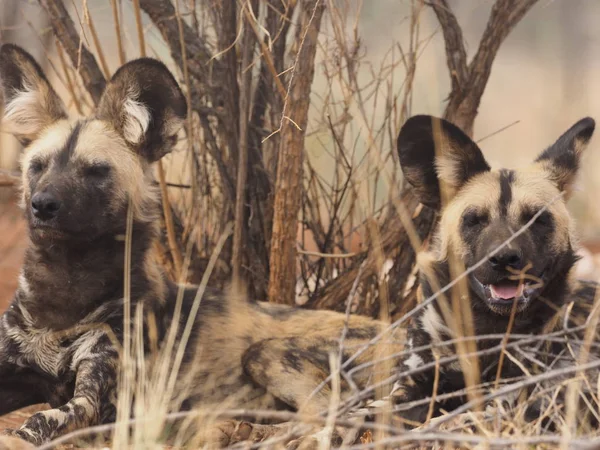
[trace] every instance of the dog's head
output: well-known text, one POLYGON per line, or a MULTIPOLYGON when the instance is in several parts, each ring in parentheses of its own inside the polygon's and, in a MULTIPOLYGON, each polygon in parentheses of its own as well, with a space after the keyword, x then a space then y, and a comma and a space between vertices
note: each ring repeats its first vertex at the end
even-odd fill
POLYGON ((582 154, 594 131, 595 124, 592 118, 582 119, 565 132, 557 141, 540 154, 531 166, 517 170, 492 170, 477 145, 456 126, 444 120, 428 116, 415 116, 405 123, 398 137, 398 150, 403 173, 422 203, 440 211, 440 221, 437 233, 435 260, 447 261, 451 255, 462 262, 466 268, 474 268, 469 276, 471 291, 495 313, 508 315, 515 300, 519 311, 523 311, 543 290, 557 273, 569 269, 575 261, 572 222, 565 204, 579 167, 582 154))
POLYGON ((165 66, 156 60, 145 58, 132 61, 122 66, 108 83, 96 111, 88 117, 70 121, 63 104, 49 83, 41 68, 29 54, 15 45, 5 44, 0 49, 0 92, 3 96, 4 112, 2 120, 3 129, 13 134, 26 146, 22 161, 23 187, 22 200, 33 239, 93 239, 101 235, 116 232, 124 228, 128 203, 132 204, 135 220, 146 222, 155 220, 157 196, 150 170, 151 164, 170 151, 186 116, 186 101, 175 79, 165 66))

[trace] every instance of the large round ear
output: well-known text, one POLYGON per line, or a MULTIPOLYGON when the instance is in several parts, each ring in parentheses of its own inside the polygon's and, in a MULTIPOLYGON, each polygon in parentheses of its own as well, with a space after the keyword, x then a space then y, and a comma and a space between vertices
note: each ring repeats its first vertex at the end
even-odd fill
POLYGON ((407 120, 403 126, 398 137, 397 146, 401 167, 406 179, 412 186, 421 203, 438 210, 442 205, 441 187, 446 202, 474 175, 491 170, 479 148, 461 129, 446 120, 426 115, 418 115, 407 120))
POLYGON ((566 191, 567 196, 569 195, 575 180, 580 164, 581 157, 593 134, 595 127, 595 122, 592 118, 588 117, 578 121, 559 137, 557 141, 540 154, 535 162, 540 165, 552 181, 556 184, 560 191, 566 191))
POLYGON ((65 119, 67 115, 60 99, 52 88, 40 67, 31 55, 21 48, 12 44, 4 44, 0 49, 0 92, 3 101, 4 111, 2 119, 3 129, 18 138, 24 146, 38 137, 43 129, 60 119, 65 119))
POLYGON ((114 75, 108 84, 98 106, 96 115, 98 119, 108 121, 139 154, 152 163, 171 151, 177 135, 186 117, 187 109, 186 101, 176 80, 163 63, 150 58, 141 58, 123 65, 114 75))

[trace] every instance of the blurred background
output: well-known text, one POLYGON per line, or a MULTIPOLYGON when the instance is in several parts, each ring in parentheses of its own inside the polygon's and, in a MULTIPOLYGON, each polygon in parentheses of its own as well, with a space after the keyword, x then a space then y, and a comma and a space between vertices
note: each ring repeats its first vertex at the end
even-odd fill
MULTIPOLYGON (((506 38, 499 51, 475 121, 474 138, 480 140, 487 159, 494 166, 517 167, 528 163, 573 123, 588 115, 600 121, 600 21, 600 1, 540 0, 506 38)), ((341 1, 345 16, 342 32, 356 51, 358 83, 366 87, 362 105, 350 102, 343 103, 343 115, 335 106, 346 94, 344 84, 330 75, 336 56, 329 42, 337 30, 325 23, 321 30, 305 146, 310 164, 324 179, 336 172, 331 139, 327 137, 325 121, 333 111, 345 121, 350 131, 345 135, 355 152, 353 157, 359 160, 368 152, 393 155, 393 139, 369 140, 367 129, 377 129, 388 113, 384 98, 399 94, 406 76, 405 66, 398 64, 403 50, 410 46, 411 33, 409 25, 413 3, 399 0, 341 1)), ((69 100, 54 36, 44 9, 34 0, 1 0, 0 5, 0 41, 17 43, 35 56, 72 112, 77 113, 69 100)), ((443 39, 437 19, 429 8, 424 8, 417 21, 421 42, 412 90, 410 114, 425 113, 439 115, 443 113, 450 86, 443 39)), ((598 276, 598 257, 593 254, 600 252, 600 176, 600 138, 595 136, 584 160, 578 191, 569 203, 584 244, 588 251, 579 272, 587 277, 598 276)), ((18 195, 13 187, 0 186, 0 309, 12 296, 27 239, 25 228, 15 201, 18 195)), ((99 55, 90 37, 88 17, 92 18, 101 44, 106 65, 111 73, 118 68, 119 62, 111 2, 106 0, 75 0, 64 2, 92 54, 99 55)), ((468 57, 473 56, 485 27, 493 1, 454 0, 449 2, 462 28, 468 57)), ((356 214, 359 222, 374 212, 396 187, 400 172, 395 158, 383 158, 380 170, 388 174, 372 180, 365 188, 372 201, 356 214)), ((116 1, 120 12, 124 50, 129 60, 140 55, 132 1, 116 1)), ((18 173, 21 148, 11 136, 4 133, 0 135, 0 168, 18 173)), ((173 66, 169 49, 148 18, 142 15, 149 56, 155 56, 173 66)), ((166 164, 169 182, 189 182, 188 162, 182 153, 176 154, 166 164)), ((347 251, 359 251, 361 242, 350 239, 347 251)), ((180 0, 181 7, 188 12, 196 3, 191 0, 180 0)), ((401 124, 396 120, 392 128, 396 132, 401 124)), ((203 2, 205 10, 211 8, 210 2, 203 2)), ((197 14, 203 27, 203 14, 197 14)), ((309 242, 304 250, 312 250, 309 242)))

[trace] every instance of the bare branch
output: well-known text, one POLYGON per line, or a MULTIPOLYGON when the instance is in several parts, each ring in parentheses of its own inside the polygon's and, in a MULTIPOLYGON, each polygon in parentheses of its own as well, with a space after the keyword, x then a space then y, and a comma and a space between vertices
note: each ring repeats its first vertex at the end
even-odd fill
POLYGON ((510 32, 538 0, 497 0, 493 6, 488 22, 477 51, 470 64, 466 65, 466 56, 461 29, 456 18, 446 0, 435 0, 430 3, 442 27, 445 43, 447 62, 452 82, 452 89, 444 117, 462 128, 468 135, 472 135, 474 122, 483 93, 491 72, 491 68, 499 48, 510 32))
MULTIPOLYGON (((183 67, 183 63, 181 51, 180 33, 177 21, 176 11, 170 0, 139 0, 140 6, 153 22, 160 32, 163 38, 171 50, 171 55, 179 67, 183 67)), ((194 31, 184 20, 182 23, 182 32, 188 57, 187 63, 189 67, 190 72, 194 77, 195 81, 199 83, 209 83, 209 69, 212 65, 213 70, 218 70, 221 66, 220 60, 212 59, 212 55, 203 39, 198 35, 194 31)), ((214 77, 211 82, 218 80, 218 77, 214 77)))
POLYGON ((106 81, 101 71, 95 58, 83 44, 73 21, 69 15, 61 0, 39 0, 40 4, 44 7, 50 19, 55 35, 62 45, 80 76, 86 88, 95 104, 98 103, 106 85, 106 81))
POLYGON ((452 85, 452 91, 457 91, 466 85, 468 78, 467 56, 462 32, 461 28, 454 14, 448 4, 447 0, 433 0, 430 4, 434 11, 441 26, 445 43, 445 48, 448 68, 449 68, 452 85))
MULTIPOLYGON (((248 122, 250 118, 250 109, 252 74, 250 65, 254 51, 255 40, 253 29, 249 24, 251 20, 248 13, 243 15, 244 30, 242 44, 242 63, 240 71, 242 83, 240 87, 239 110, 239 133, 240 131, 237 177, 234 232, 233 239, 232 264, 233 278, 237 282, 241 275, 241 269, 243 257, 245 219, 246 189, 248 170, 248 122)), ((256 8, 256 0, 252 3, 246 3, 242 7, 246 13, 248 8, 256 8)))

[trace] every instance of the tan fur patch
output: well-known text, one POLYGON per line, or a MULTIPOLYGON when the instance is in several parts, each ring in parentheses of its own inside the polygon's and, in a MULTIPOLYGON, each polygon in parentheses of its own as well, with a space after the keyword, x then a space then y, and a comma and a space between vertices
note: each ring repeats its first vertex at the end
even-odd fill
POLYGON ((71 132, 71 123, 67 120, 61 120, 56 122, 51 126, 44 130, 39 139, 34 140, 31 145, 27 147, 21 158, 22 184, 21 207, 25 204, 30 197, 30 193, 28 179, 30 165, 33 160, 40 160, 47 163, 65 144, 71 132))
POLYGON ((517 224, 521 213, 525 208, 541 209, 545 206, 552 216, 555 224, 554 238, 551 243, 556 251, 563 251, 567 249, 569 244, 574 240, 574 228, 571 217, 566 207, 565 200, 560 197, 560 193, 556 186, 548 179, 545 173, 535 169, 533 168, 516 171, 516 174, 512 190, 513 200, 509 209, 509 217, 517 224))
MULTIPOLYGON (((549 179, 546 171, 536 164, 529 168, 515 171, 515 178, 512 184, 512 199, 508 211, 509 220, 514 226, 513 233, 519 230, 521 215, 524 209, 540 209, 545 206, 552 216, 555 223, 554 238, 552 244, 555 250, 565 250, 569 244, 574 245, 575 241, 574 225, 565 203, 554 183, 549 179)), ((491 221, 499 216, 500 185, 499 178, 499 172, 494 170, 475 176, 460 190, 443 211, 436 240, 439 260, 447 260, 449 250, 462 257, 467 254, 470 243, 462 241, 460 231, 461 217, 468 208, 473 208, 479 211, 488 213, 491 221)))
POLYGON ((500 194, 499 175, 497 171, 491 171, 476 175, 464 186, 445 208, 441 216, 437 240, 440 260, 446 260, 448 257, 448 251, 451 250, 454 254, 462 256, 466 255, 468 243, 462 241, 459 230, 462 214, 469 208, 474 208, 480 211, 489 213, 492 218, 499 214, 497 207, 500 194))
POLYGON ((152 220, 152 217, 146 217, 146 212, 155 209, 147 206, 156 204, 158 194, 157 189, 150 184, 150 171, 148 166, 142 163, 141 158, 131 150, 122 137, 107 123, 98 120, 94 120, 85 124, 80 133, 73 157, 83 161, 87 164, 102 163, 108 163, 113 169, 116 174, 117 182, 113 197, 112 205, 115 210, 126 202, 129 195, 135 210, 135 217, 139 220, 147 222, 152 220))

